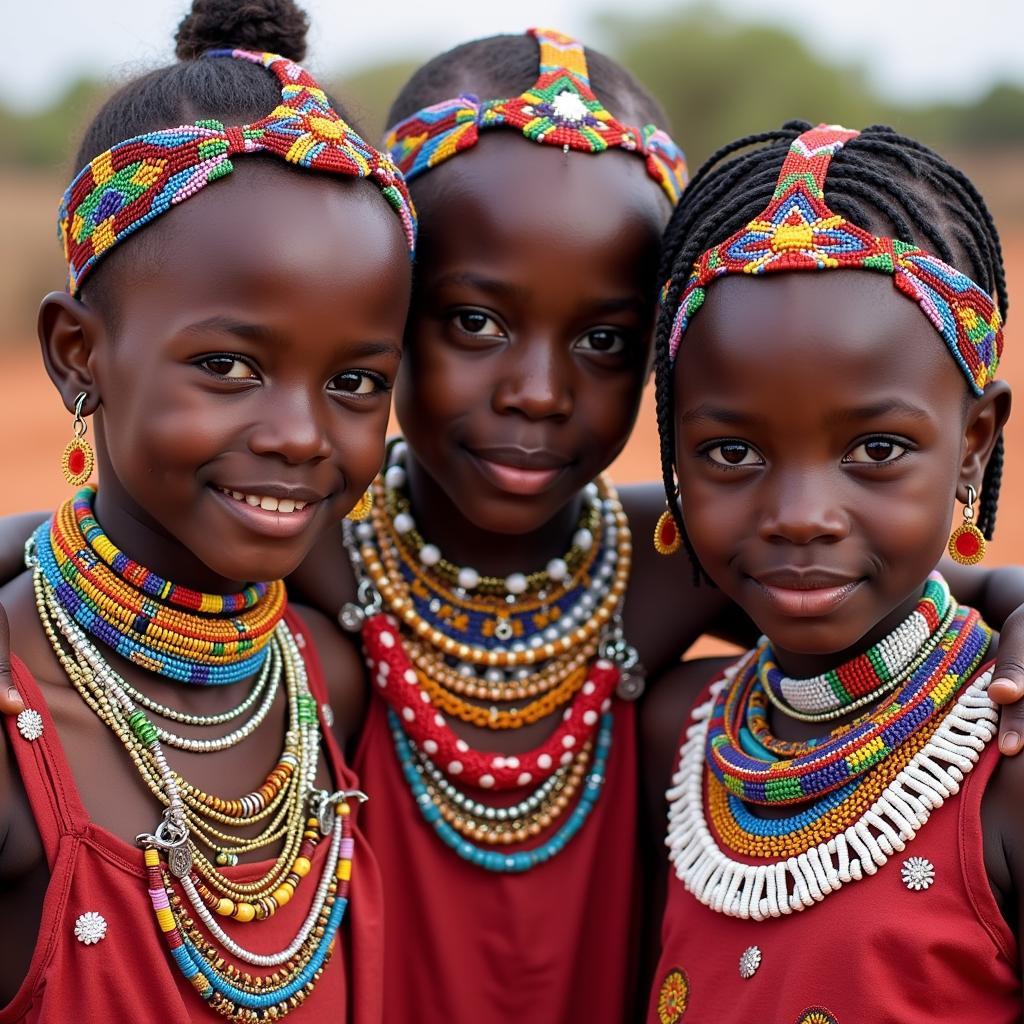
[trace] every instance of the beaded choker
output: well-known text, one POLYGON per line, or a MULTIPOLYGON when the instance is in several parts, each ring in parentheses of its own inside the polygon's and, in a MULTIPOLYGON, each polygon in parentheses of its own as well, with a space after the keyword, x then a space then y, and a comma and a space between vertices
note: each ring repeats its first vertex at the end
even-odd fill
MULTIPOLYGON (((137 583, 148 596, 157 593, 183 607, 259 610, 276 586, 247 588, 242 594, 225 597, 199 595, 154 577, 122 554, 103 535, 91 512, 92 491, 87 488, 58 512, 51 530, 42 529, 28 551, 40 619, 57 658, 83 700, 122 743, 148 789, 165 811, 154 833, 140 833, 136 841, 143 848, 148 890, 156 921, 178 969, 217 1013, 233 1021, 280 1019, 301 1003, 313 988, 331 954, 347 904, 354 851, 347 797, 364 795, 315 789, 320 752, 320 735, 316 704, 309 686, 299 644, 279 615, 265 633, 262 666, 254 685, 238 707, 218 715, 200 716, 165 707, 139 693, 109 665, 85 631, 105 640, 128 625, 94 615, 93 591, 85 591, 80 575, 100 585, 137 583), (276 765, 256 790, 229 799, 210 794, 187 782, 168 762, 164 745, 207 755, 235 746, 256 733, 282 687, 287 695, 287 729, 276 765), (275 952, 254 952, 234 940, 218 922, 225 917, 244 925, 269 919, 292 900, 309 875, 318 875, 306 915, 289 945, 275 952), (240 857, 274 846, 280 849, 267 870, 249 881, 238 881, 221 870, 237 864, 240 857), (254 713, 239 727, 211 738, 183 737, 171 731, 172 721, 210 730, 234 720, 259 702, 254 713), (257 975, 224 961, 226 955, 271 972, 257 975), (317 858, 318 846, 327 839, 329 848, 317 858)), ((129 623, 139 636, 151 637, 157 617, 129 623)), ((109 646, 146 665, 115 639, 109 646)))
POLYGON ((68 291, 76 296, 89 272, 111 248, 160 215, 233 170, 232 158, 252 153, 270 155, 295 166, 343 177, 366 178, 376 184, 400 218, 410 252, 414 249, 416 218, 404 181, 389 156, 368 145, 336 111, 309 72, 283 56, 235 49, 211 50, 203 59, 230 58, 258 63, 274 75, 281 84, 281 101, 269 115, 248 125, 229 127, 210 119, 144 134, 121 142, 92 160, 74 179, 64 195, 57 223, 69 269, 68 291))
POLYGON ((426 107, 392 127, 383 143, 409 181, 462 151, 476 146, 481 130, 499 127, 513 128, 533 142, 591 154, 618 149, 637 154, 645 160, 648 175, 660 185, 674 206, 687 182, 685 158, 680 148, 665 132, 650 124, 639 129, 622 123, 606 110, 591 88, 583 44, 552 29, 531 28, 529 33, 539 44, 539 77, 533 86, 518 97, 483 101, 468 93, 426 107))
MULTIPOLYGON (((780 741, 769 734, 758 667, 761 650, 751 651, 712 686, 710 700, 694 709, 671 790, 667 844, 677 875, 700 902, 723 914, 758 920, 801 911, 848 883, 874 873, 909 842, 929 817, 959 786, 995 733, 998 715, 986 692, 992 672, 973 678, 988 648, 991 632, 973 610, 957 606, 937 645, 894 698, 885 698, 878 710, 816 741, 780 741), (757 816, 748 806, 799 802, 804 806, 783 818, 757 816), (742 746, 743 765, 734 754, 742 746), (747 728, 753 718, 760 726, 747 728)), ((914 655, 919 658, 929 643, 925 638, 914 655)))
POLYGON ((259 670, 267 654, 267 646, 285 611, 286 597, 283 582, 252 585, 233 595, 207 595, 165 581, 130 559, 107 539, 93 513, 95 489, 87 486, 59 508, 50 522, 40 525, 34 536, 34 557, 61 604, 83 630, 138 666, 178 681, 200 685, 224 685, 247 678, 259 670))
POLYGON ((897 289, 917 303, 941 336, 976 395, 995 375, 1003 345, 1002 319, 990 295, 968 277, 917 246, 897 239, 875 236, 830 210, 825 198, 826 175, 833 155, 860 133, 824 123, 795 139, 784 162, 773 197, 765 210, 727 240, 709 249, 695 262, 677 308, 669 339, 670 359, 675 361, 684 331, 705 300, 708 285, 723 275, 854 268, 890 274, 897 289))
POLYGON ((411 511, 399 490, 405 485, 401 443, 392 450, 391 463, 374 488, 371 522, 346 527, 346 541, 359 582, 360 606, 346 606, 340 617, 347 628, 360 630, 372 681, 389 707, 389 723, 401 767, 424 820, 457 855, 485 869, 503 872, 526 871, 556 855, 583 826, 599 797, 612 738, 614 693, 636 696, 640 688, 635 652, 622 639, 618 613, 628 580, 630 545, 627 523, 613 491, 605 484, 588 489, 571 550, 541 571, 493 578, 448 562, 416 533, 411 511), (451 729, 444 713, 490 730, 512 729, 558 714, 558 726, 537 748, 514 756, 474 750, 451 729), (494 804, 483 799, 488 791, 503 794, 494 804))
POLYGON ((954 612, 948 586, 939 574, 934 573, 926 583, 923 595, 913 613, 890 634, 861 655, 836 669, 814 677, 799 680, 786 677, 774 661, 767 640, 762 638, 757 670, 761 684, 774 705, 789 716, 805 721, 825 721, 843 716, 875 700, 904 682, 907 677, 934 648, 949 628, 954 612))

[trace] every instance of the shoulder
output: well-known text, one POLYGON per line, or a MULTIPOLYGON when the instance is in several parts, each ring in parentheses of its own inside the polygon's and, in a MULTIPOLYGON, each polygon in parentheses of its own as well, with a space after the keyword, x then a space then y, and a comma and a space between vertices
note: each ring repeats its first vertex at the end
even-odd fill
POLYGON ((342 528, 334 528, 324 533, 299 567, 287 578, 286 582, 290 596, 306 605, 319 609, 330 616, 335 616, 344 604, 355 599, 355 581, 348 553, 344 546, 342 528))
POLYGON ((653 788, 654 794, 662 794, 670 781, 674 763, 689 716, 699 696, 708 683, 734 662, 735 658, 707 658, 687 661, 664 673, 653 681, 645 695, 640 711, 640 742, 642 770, 645 788, 653 788))
POLYGON ((653 535, 659 517, 666 508, 664 492, 658 484, 643 484, 623 488, 620 495, 629 521, 633 541, 632 570, 624 610, 624 617, 627 639, 636 646, 647 669, 655 674, 673 664, 701 634, 711 629, 728 606, 728 601, 721 592, 711 586, 697 586, 694 581, 692 568, 684 550, 668 557, 658 554, 653 547, 653 535))
POLYGON ((289 607, 300 620, 304 630, 315 651, 316 658, 320 666, 334 715, 334 733, 343 746, 359 731, 366 710, 367 692, 362 653, 357 639, 344 633, 324 614, 310 607, 293 603, 289 607))

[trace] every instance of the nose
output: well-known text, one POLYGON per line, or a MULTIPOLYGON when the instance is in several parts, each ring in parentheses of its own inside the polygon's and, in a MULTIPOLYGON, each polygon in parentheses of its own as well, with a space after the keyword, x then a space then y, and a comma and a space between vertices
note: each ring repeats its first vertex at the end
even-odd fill
POLYGON ((776 478, 763 505, 758 528, 759 537, 770 542, 806 545, 816 542, 836 542, 847 536, 850 530, 850 519, 840 500, 841 489, 834 475, 826 471, 815 472, 802 470, 785 474, 776 478))
POLYGON ((266 388, 266 397, 249 437, 249 447, 254 454, 279 458, 290 465, 318 462, 330 456, 332 448, 327 423, 329 411, 326 407, 329 400, 324 394, 312 395, 305 387, 286 387, 266 388))
POLYGON ((567 419, 573 411, 573 385, 568 360, 563 359, 554 340, 528 339, 523 344, 510 346, 502 367, 502 375, 493 393, 492 404, 496 412, 519 414, 530 420, 567 419))

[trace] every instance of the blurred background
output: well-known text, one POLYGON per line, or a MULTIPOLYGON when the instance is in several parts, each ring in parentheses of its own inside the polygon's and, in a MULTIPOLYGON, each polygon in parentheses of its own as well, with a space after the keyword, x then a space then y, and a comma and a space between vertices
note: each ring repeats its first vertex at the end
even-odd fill
MULTIPOLYGON (((341 4, 334 0, 304 0, 312 22, 308 65, 344 102, 369 138, 379 138, 389 102, 410 72, 422 61, 466 39, 543 24, 556 27, 623 61, 661 100, 693 170, 719 145, 739 135, 772 127, 792 118, 843 123, 851 128, 886 122, 940 150, 968 173, 989 202, 1002 235, 1011 295, 1024 295, 1024 7, 1011 0, 931 0, 930 4, 861 0, 854 4, 823 4, 817 0, 667 2, 636 0, 615 10, 609 0, 501 0, 472 5, 452 0, 395 0, 380 4, 341 4)), ((83 124, 117 83, 171 59, 174 27, 189 5, 183 0, 47 0, 42 4, 11 4, 4 7, 5 59, 0 65, 0 222, 5 226, 0 279, 0 443, 4 484, 0 489, 0 513, 50 507, 67 493, 59 468, 60 453, 70 434, 70 422, 42 371, 35 344, 35 313, 42 294, 62 286, 64 270, 55 235, 55 214, 83 124)), ((1024 561, 1024 521, 1017 512, 1024 494, 1024 411, 1009 427, 1002 512, 990 562, 1024 561)), ((629 447, 614 470, 619 481, 655 478, 658 472, 652 403, 647 404, 629 447)), ((1003 372, 1024 398, 1024 354, 1013 351, 1019 331, 1011 313, 1003 372)))

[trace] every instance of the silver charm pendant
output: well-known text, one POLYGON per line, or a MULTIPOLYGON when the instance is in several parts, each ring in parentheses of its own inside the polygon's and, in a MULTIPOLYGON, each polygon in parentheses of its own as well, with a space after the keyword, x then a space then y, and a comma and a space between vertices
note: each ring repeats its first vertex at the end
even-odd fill
POLYGON ((172 874, 179 879, 186 877, 190 872, 194 861, 189 847, 184 843, 168 850, 168 867, 172 874))
POLYGON ((43 721, 39 712, 32 709, 24 709, 18 715, 16 721, 18 731, 25 740, 32 741, 37 739, 43 734, 43 721))
POLYGON ((935 870, 933 864, 925 858, 919 857, 910 857, 903 862, 901 874, 904 885, 911 891, 922 891, 928 889, 935 881, 935 870))
POLYGON ((107 923, 103 916, 96 912, 89 911, 79 916, 76 920, 74 927, 74 933, 79 942, 85 945, 96 944, 106 937, 107 923))
POLYGON ((357 633, 361 631, 365 619, 365 615, 362 608, 358 604, 352 603, 345 603, 338 614, 338 620, 343 629, 352 633, 357 633))
POLYGON ((329 728, 333 727, 335 720, 335 716, 332 708, 329 703, 324 702, 320 705, 320 709, 323 722, 326 727, 329 728))
POLYGON ((745 980, 752 978, 761 965, 762 959, 762 952, 758 946, 753 945, 744 950, 739 961, 739 976, 745 980))

